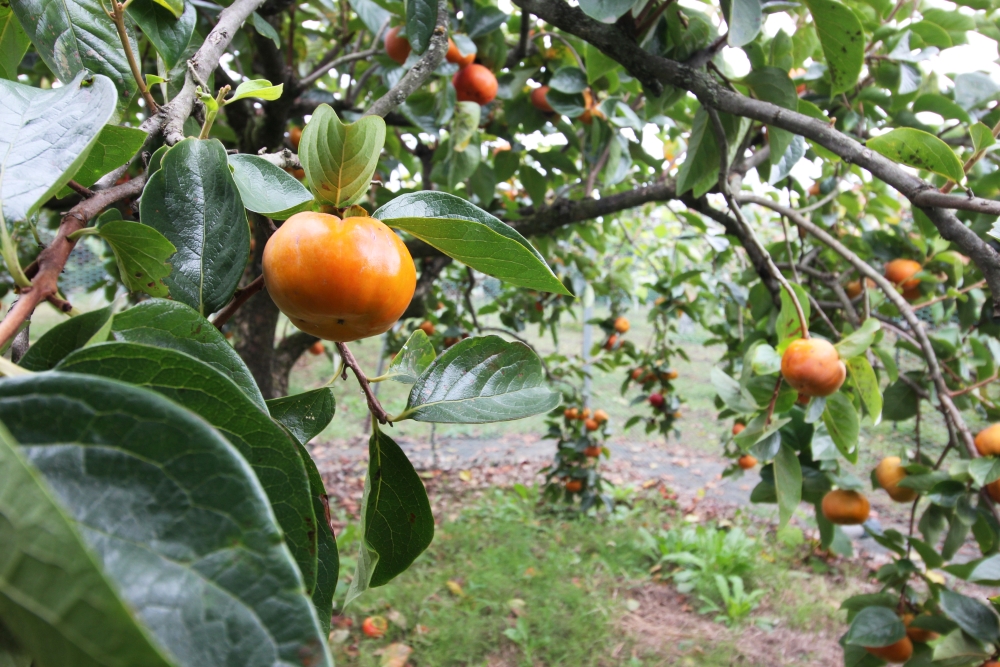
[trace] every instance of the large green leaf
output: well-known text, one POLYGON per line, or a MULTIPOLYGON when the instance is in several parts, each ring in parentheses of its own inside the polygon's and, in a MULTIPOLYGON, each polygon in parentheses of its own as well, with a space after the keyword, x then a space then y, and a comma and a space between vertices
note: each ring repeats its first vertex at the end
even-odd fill
POLYGON ((852 383, 858 391, 865 406, 874 423, 880 423, 883 401, 877 377, 867 358, 863 354, 846 360, 848 374, 852 383))
POLYGON ((235 382, 248 397, 261 409, 266 410, 265 401, 249 370, 218 329, 191 308, 181 303, 160 299, 149 299, 115 316, 112 325, 113 336, 118 340, 174 349, 192 356, 210 365, 235 382))
POLYGON ((599 21, 606 23, 613 23, 630 10, 635 3, 630 0, 583 0, 580 4, 580 8, 589 16, 599 21))
MULTIPOLYGON (((702 107, 695 114, 689 140, 687 155, 677 175, 677 192, 680 195, 692 189, 694 197, 699 197, 717 186, 720 163, 719 151, 709 117, 702 107)), ((728 160, 731 163, 750 125, 750 120, 719 112, 719 118, 726 132, 727 142, 729 151, 728 160)))
POLYGON ((102 130, 115 111, 116 92, 110 80, 99 75, 87 80, 81 75, 60 88, 43 90, 0 79, 0 162, 0 199, 3 215, 8 223, 23 220, 65 185, 84 162, 102 130))
POLYGON ((728 36, 728 43, 734 47, 741 47, 753 41, 761 29, 763 21, 763 14, 760 0, 729 0, 729 2, 723 2, 723 8, 728 8, 725 17, 729 27, 728 36))
POLYGON ((874 342, 876 334, 881 328, 881 323, 873 317, 865 320, 860 328, 836 343, 835 346, 839 354, 842 359, 848 359, 865 353, 871 346, 874 342))
POLYGON ((155 297, 167 297, 168 289, 162 280, 170 274, 171 266, 167 261, 176 252, 176 248, 158 231, 151 226, 124 220, 111 220, 99 226, 99 235, 110 245, 117 262, 121 279, 132 292, 143 292, 155 297))
MULTIPOLYGON (((119 594, 178 666, 231 665, 295 665, 322 667, 332 664, 314 609, 304 590, 304 583, 282 538, 265 493, 240 453, 203 420, 152 391, 99 377, 53 372, 0 381, 0 417, 21 444, 25 458, 40 471, 62 508, 76 521, 79 532, 119 594)), ((71 628, 92 642, 114 642, 120 652, 136 647, 83 610, 60 621, 58 632, 39 633, 38 643, 56 642, 71 628)), ((60 605, 79 590, 33 573, 43 590, 33 598, 60 605)), ((112 661, 73 664, 139 665, 157 663, 127 659, 111 650, 112 661)))
POLYGON ((86 346, 104 342, 108 340, 113 312, 112 306, 79 315, 60 323, 48 331, 28 348, 28 352, 21 358, 19 365, 30 371, 43 371, 52 369, 64 358, 73 351, 86 346))
POLYGON ((940 594, 940 602, 942 611, 964 631, 973 637, 987 643, 996 643, 1000 638, 1000 623, 995 612, 980 601, 942 587, 940 594))
POLYGON ((405 4, 406 18, 406 36, 415 54, 423 54, 428 47, 431 36, 436 25, 438 0, 406 0, 405 4))
MULTIPOLYGON (((0 537, 0 565, 6 574, 0 580, 0 618, 27 651, 42 663, 67 667, 98 665, 121 667, 140 664, 152 667, 166 667, 171 664, 154 644, 148 631, 138 621, 99 566, 79 533, 75 522, 60 505, 45 480, 24 458, 7 428, 0 425, 0 537)), ((4 642, 0 642, 0 666, 15 667, 10 661, 4 662, 4 642)))
POLYGON ((561 402, 561 396, 546 385, 541 362, 532 350, 522 343, 510 343, 497 336, 485 336, 465 339, 449 349, 432 363, 411 388, 406 408, 400 418, 410 418, 420 421, 452 423, 485 423, 519 419, 551 410, 561 402))
MULTIPOLYGON (((782 289, 780 293, 781 308, 775 325, 778 341, 776 352, 782 355, 792 342, 803 337, 802 325, 798 316, 798 312, 787 290, 782 289)), ((810 319, 811 307, 807 292, 799 285, 795 283, 790 283, 802 310, 807 325, 810 319)))
POLYGON ((56 370, 111 378, 154 390, 202 417, 230 441, 251 465, 265 491, 309 591, 315 583, 316 569, 316 523, 305 469, 294 442, 266 413, 258 409, 232 381, 217 370, 193 357, 175 350, 125 342, 113 342, 77 350, 62 361, 56 370))
POLYGON ((314 513, 317 521, 317 568, 316 581, 312 591, 312 600, 317 612, 324 634, 329 634, 333 607, 333 601, 339 577, 339 551, 332 525, 328 498, 322 478, 313 460, 306 449, 301 444, 297 444, 297 448, 304 464, 309 481, 314 513))
POLYGON ((423 330, 417 329, 411 335, 400 351, 393 358, 383 379, 413 384, 435 359, 436 355, 434 348, 427 335, 423 330))
POLYGON ((845 638, 846 643, 867 647, 879 647, 891 645, 906 636, 906 628, 894 610, 881 606, 870 606, 858 611, 845 638))
POLYGON ((398 445, 375 425, 369 444, 369 464, 362 504, 361 532, 362 541, 355 575, 347 595, 345 605, 369 588, 383 585, 407 569, 414 560, 431 543, 434 532, 434 520, 423 483, 405 454, 398 445))
MULTIPOLYGON (((142 146, 148 136, 146 132, 138 129, 115 125, 105 125, 83 163, 71 178, 78 183, 88 187, 94 184, 103 176, 129 161, 142 146)), ((59 196, 64 196, 71 191, 67 188, 63 188, 59 196)))
POLYGON ((318 199, 338 207, 345 207, 356 203, 366 195, 385 140, 386 127, 383 118, 376 116, 367 116, 354 123, 343 124, 330 105, 322 104, 317 108, 303 131, 299 146, 299 158, 311 188, 318 199))
POLYGON ((172 69, 181 59, 191 40, 197 20, 197 10, 192 2, 183 3, 183 13, 177 16, 163 5, 153 0, 133 0, 129 7, 128 12, 154 46, 168 69, 172 69))
MULTIPOLYGON (((755 97, 793 111, 797 111, 799 100, 795 85, 785 70, 777 67, 765 67, 751 71, 743 81, 752 88, 755 97)), ((792 142, 794 136, 791 132, 769 125, 767 129, 767 136, 770 149, 770 161, 773 166, 781 161, 792 142)))
POLYGON ((933 172, 956 182, 961 182, 964 178, 964 169, 961 161, 951 148, 943 141, 930 133, 912 128, 899 128, 870 139, 866 143, 867 147, 894 161, 919 169, 933 172))
POLYGON ((843 456, 852 463, 856 463, 858 455, 858 439, 860 431, 860 426, 857 412, 848 397, 840 392, 827 397, 825 410, 823 414, 823 422, 826 426, 830 436, 843 456))
POLYGON ((452 257, 477 270, 515 285, 560 294, 571 295, 528 241, 515 230, 498 219, 459 197, 441 192, 424 191, 402 195, 392 200, 373 213, 373 217, 392 227, 405 231, 452 257))
POLYGON ((188 138, 173 146, 162 158, 161 168, 151 176, 144 190, 140 205, 141 219, 162 233, 178 249, 172 260, 172 271, 165 281, 173 299, 186 303, 204 315, 214 312, 226 304, 234 293, 247 262, 250 248, 250 234, 244 206, 228 165, 226 150, 219 141, 188 138))
POLYGON ((774 474, 779 510, 779 517, 780 525, 784 526, 791 518, 801 499, 802 489, 802 469, 796 451, 786 443, 781 445, 774 459, 774 474))
POLYGON ((843 92, 853 88, 856 84, 864 62, 865 48, 865 39, 861 22, 851 9, 836 0, 805 0, 813 19, 813 23, 823 51, 831 81, 831 93, 843 92))
POLYGON ((282 424, 300 443, 305 444, 325 429, 333 419, 336 409, 336 401, 331 387, 322 387, 307 392, 266 401, 267 408, 273 418, 282 424))
MULTIPOLYGON (((103 9, 100 0, 16 0, 11 6, 20 24, 28 35, 41 58, 53 73, 65 83, 85 71, 107 76, 117 89, 120 108, 124 109, 131 103, 138 89, 115 26, 103 9)), ((131 27, 127 22, 126 29, 133 53, 140 53, 131 27)))
POLYGON ((886 388, 883 395, 883 418, 893 421, 904 421, 914 417, 917 412, 920 398, 910 386, 900 379, 886 388))
POLYGON ((294 177, 278 167, 257 156, 242 154, 229 155, 229 164, 232 169, 234 180, 239 190, 244 206, 248 209, 274 219, 283 220, 300 211, 310 209, 313 198, 307 189, 294 177))
POLYGON ((30 44, 30 39, 21 27, 9 6, 0 6, 0 78, 11 80, 17 80, 17 69, 30 44))

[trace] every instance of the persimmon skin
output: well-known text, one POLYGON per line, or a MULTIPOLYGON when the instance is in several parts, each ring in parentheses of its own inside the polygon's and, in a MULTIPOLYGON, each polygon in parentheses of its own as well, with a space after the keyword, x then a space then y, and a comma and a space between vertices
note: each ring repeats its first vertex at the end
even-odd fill
POLYGON ((897 286, 904 292, 912 292, 918 288, 920 284, 920 279, 912 277, 922 270, 921 264, 915 261, 906 259, 895 259, 885 265, 884 275, 887 280, 897 286))
POLYGON ((986 485, 986 489, 987 493, 995 503, 996 502, 1000 503, 1000 480, 997 480, 986 485))
POLYGON ((309 349, 310 354, 317 356, 321 355, 325 352, 325 348, 322 341, 316 341, 309 349))
POLYGON ((757 465, 757 460, 753 455, 745 454, 740 456, 737 462, 739 467, 744 470, 748 470, 751 469, 757 465))
POLYGON ((614 320, 613 326, 616 332, 624 334, 629 331, 630 327, 630 323, 628 319, 624 317, 619 317, 614 320))
POLYGON ((919 493, 914 489, 898 486, 899 482, 906 478, 907 474, 902 467, 900 457, 891 456, 883 459, 878 465, 875 472, 879 484, 894 501, 903 503, 913 501, 919 493))
POLYGON ((593 415, 593 419, 599 423, 604 423, 608 421, 609 417, 608 413, 602 409, 595 410, 593 415))
POLYGON ((830 491, 823 497, 821 507, 823 515, 832 523, 839 525, 860 525, 867 519, 870 512, 870 504, 866 497, 857 491, 840 489, 830 491))
POLYGON ((583 484, 581 480, 577 479, 572 479, 567 481, 565 485, 566 490, 571 493, 576 493, 582 490, 583 484))
POLYGON ((570 420, 574 420, 578 419, 579 415, 579 411, 576 407, 571 407, 564 410, 564 417, 570 420))
POLYGON ((786 381, 801 394, 812 397, 824 397, 835 393, 841 386, 846 378, 846 367, 834 346, 824 339, 811 338, 794 340, 782 355, 781 372, 786 381))
POLYGON ((1000 455, 1000 423, 988 427, 975 436, 975 445, 981 456, 991 456, 1000 455))
POLYGON ((732 430, 732 435, 737 435, 744 431, 746 427, 745 424, 737 422, 733 425, 732 430))
POLYGON ((584 423, 587 431, 595 431, 599 429, 600 423, 596 420, 592 418, 587 418, 584 423))
POLYGON ((464 67, 473 63, 477 54, 474 53, 463 56, 454 41, 449 37, 449 47, 446 56, 447 63, 448 62, 459 65, 459 67, 464 67))
POLYGON ((550 89, 549 86, 542 86, 533 90, 530 95, 530 101, 535 108, 545 113, 553 113, 554 109, 548 101, 546 96, 550 89))
POLYGON ((300 330, 330 341, 347 342, 380 334, 388 330, 400 317, 412 299, 416 282, 416 274, 413 260, 401 239, 380 221, 365 217, 349 217, 342 220, 336 216, 322 213, 304 212, 290 217, 270 238, 263 252, 263 275, 268 292, 277 306, 300 330))
POLYGON ((384 41, 386 54, 393 60, 401 65, 405 63, 411 52, 411 46, 407 38, 398 34, 401 30, 403 26, 398 26, 389 30, 386 34, 384 41))
POLYGON ((907 662, 913 654, 913 646, 909 637, 905 637, 895 643, 888 646, 880 647, 865 647, 868 652, 892 664, 899 664, 907 662))
MULTIPOLYGON (((845 291, 849 298, 854 299, 862 294, 863 289, 861 280, 856 280, 850 282, 845 285, 845 291)), ((866 278, 865 281, 867 284, 868 289, 872 289, 876 287, 875 282, 869 278, 866 278)))
POLYGON ((459 70, 453 77, 453 84, 456 90, 457 101, 472 101, 484 106, 495 100, 498 90, 498 82, 492 71, 482 65, 476 64, 471 64, 459 70))
POLYGON ((598 458, 602 452, 601 447, 597 446, 589 446, 584 449, 584 456, 590 458, 598 458))
POLYGON ((906 633, 911 642, 926 643, 939 637, 938 633, 921 628, 911 627, 911 624, 916 617, 912 614, 903 614, 901 617, 906 628, 906 633))

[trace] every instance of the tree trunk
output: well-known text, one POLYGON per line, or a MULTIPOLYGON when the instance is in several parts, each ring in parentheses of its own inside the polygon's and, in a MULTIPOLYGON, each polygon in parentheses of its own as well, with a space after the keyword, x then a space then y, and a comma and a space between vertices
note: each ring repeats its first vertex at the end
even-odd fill
MULTIPOLYGON (((236 350, 247 365, 265 398, 273 398, 277 396, 272 380, 272 368, 276 327, 280 313, 265 289, 257 293, 236 312, 232 320, 236 330, 236 350)), ((268 239, 270 230, 267 220, 253 213, 250 218, 253 224, 253 230, 255 247, 252 260, 248 266, 244 278, 244 284, 261 274, 261 263, 263 250, 268 239)))

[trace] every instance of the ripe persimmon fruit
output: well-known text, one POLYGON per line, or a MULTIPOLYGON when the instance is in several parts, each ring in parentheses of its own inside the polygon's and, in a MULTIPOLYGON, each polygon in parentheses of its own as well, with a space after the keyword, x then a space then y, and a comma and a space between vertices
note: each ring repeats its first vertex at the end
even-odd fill
POLYGON ((645 375, 646 371, 645 369, 640 367, 632 370, 630 375, 632 379, 637 381, 645 375))
POLYGON ((648 401, 650 405, 657 409, 662 408, 665 403, 665 399, 663 395, 659 393, 654 393, 649 396, 648 401))
POLYGON ((623 334, 629 331, 630 327, 630 323, 628 319, 624 317, 619 317, 614 320, 613 326, 615 331, 619 333, 623 334))
POLYGON ((582 490, 583 484, 581 480, 577 479, 569 479, 565 484, 565 489, 571 493, 576 493, 582 490))
POLYGON ((850 490, 838 489, 828 492, 822 499, 821 508, 823 515, 832 523, 840 525, 860 525, 867 520, 870 510, 870 503, 864 495, 856 491, 850 490))
POLYGON ((670 369, 662 375, 663 379, 669 381, 676 380, 679 376, 679 372, 675 369, 670 369))
POLYGON ((474 53, 463 55, 453 40, 449 37, 449 47, 446 56, 447 62, 457 64, 461 67, 468 66, 474 62, 476 54, 474 53))
POLYGON ((574 420, 579 417, 579 411, 576 407, 572 407, 564 410, 564 417, 567 419, 574 420))
POLYGON ((604 349, 611 351, 617 346, 619 338, 617 334, 611 334, 606 341, 604 345, 604 349))
POLYGON ((903 614, 901 617, 906 628, 907 637, 913 642, 926 643, 935 639, 939 636, 938 633, 922 628, 912 627, 911 624, 916 617, 912 614, 903 614))
POLYGON ((899 664, 907 662, 913 654, 913 646, 909 637, 905 637, 890 645, 882 647, 865 647, 868 652, 892 664, 899 664))
POLYGON ((732 435, 737 435, 742 432, 746 428, 745 424, 737 422, 733 424, 732 431, 732 435))
POLYGON ((545 113, 553 113, 554 109, 547 100, 547 94, 550 90, 549 86, 542 86, 535 89, 530 93, 530 101, 535 108, 545 113))
POLYGON ((289 130, 289 142, 294 150, 298 150, 298 149, 302 134, 302 128, 297 126, 292 126, 289 130))
POLYGON ((879 484, 895 502, 911 502, 919 495, 915 489, 898 486, 899 482, 906 478, 907 474, 902 465, 899 457, 891 456, 883 459, 876 468, 875 474, 879 484))
POLYGON ((922 270, 921 264, 913 260, 905 259, 895 259, 886 264, 884 271, 884 275, 887 280, 895 285, 903 292, 915 290, 920 284, 920 279, 913 277, 922 270))
POLYGON ((316 356, 324 354, 325 349, 324 345, 322 341, 316 341, 309 349, 309 353, 316 356))
POLYGON ((398 34, 403 26, 398 26, 389 30, 386 34, 384 41, 386 54, 393 60, 401 65, 406 61, 411 51, 411 46, 407 38, 398 34))
MULTIPOLYGON (((861 295, 863 290, 861 280, 857 280, 846 283, 845 287, 845 291, 849 298, 854 299, 861 295)), ((869 278, 866 278, 865 281, 869 289, 875 288, 876 286, 875 282, 869 278)))
POLYGON ((584 422, 585 427, 587 431, 594 431, 599 430, 600 424, 597 420, 592 418, 587 418, 584 422))
POLYGON ((796 404, 804 406, 810 404, 811 397, 801 393, 799 393, 796 399, 796 404))
POLYGON ((586 420, 590 418, 591 414, 591 410, 589 408, 585 408, 580 412, 579 419, 584 420, 586 420))
POLYGON ((386 331, 397 321, 411 301, 416 283, 416 274, 412 257, 401 239, 381 221, 366 217, 350 217, 343 219, 333 215, 311 212, 302 212, 292 216, 271 236, 263 252, 263 276, 269 294, 280 310, 301 330, 326 340, 345 342, 377 335, 386 331))
POLYGON ((841 386, 846 378, 846 367, 834 346, 826 340, 814 338, 794 340, 785 351, 782 357, 781 368, 782 375, 789 384, 801 394, 813 397, 824 397, 835 393, 841 386))
POLYGON ((452 82, 456 90, 457 101, 472 101, 482 105, 486 105, 495 99, 498 89, 498 82, 492 71, 480 64, 471 64, 459 70, 454 76, 452 82))
POLYGON ((584 455, 589 458, 596 458, 600 456, 601 452, 601 447, 597 446, 589 446, 584 449, 584 455))
POLYGON ((988 427, 976 435, 975 440, 975 445, 979 453, 983 456, 1000 455, 1000 423, 988 427))
POLYGON ((435 332, 435 327, 433 323, 428 320, 424 320, 419 326, 418 329, 423 331, 427 336, 433 336, 435 332))
POLYGON ((988 495, 992 498, 994 502, 1000 503, 1000 480, 997 480, 986 485, 986 490, 988 495))
POLYGON ((749 454, 745 454, 740 456, 737 462, 739 467, 744 470, 751 469, 757 465, 757 459, 753 456, 749 454))
POLYGON ((605 410, 601 409, 598 409, 594 411, 593 419, 599 423, 603 423, 608 422, 609 416, 605 410))
POLYGON ((383 637, 388 629, 388 622, 386 618, 382 616, 371 616, 364 619, 362 626, 362 630, 365 636, 372 638, 379 638, 383 637))

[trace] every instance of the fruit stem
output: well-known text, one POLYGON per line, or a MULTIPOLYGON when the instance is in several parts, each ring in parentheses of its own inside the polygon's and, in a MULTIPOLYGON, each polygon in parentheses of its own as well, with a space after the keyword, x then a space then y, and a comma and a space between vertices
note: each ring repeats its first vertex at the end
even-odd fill
POLYGON ((369 383, 368 379, 360 368, 356 359, 351 352, 343 342, 336 342, 335 344, 342 358, 344 365, 352 370, 357 379, 362 390, 365 395, 369 410, 373 418, 382 424, 387 424, 391 425, 392 421, 388 414, 381 405, 378 399, 375 395, 369 383))

